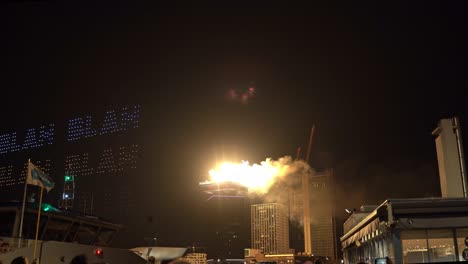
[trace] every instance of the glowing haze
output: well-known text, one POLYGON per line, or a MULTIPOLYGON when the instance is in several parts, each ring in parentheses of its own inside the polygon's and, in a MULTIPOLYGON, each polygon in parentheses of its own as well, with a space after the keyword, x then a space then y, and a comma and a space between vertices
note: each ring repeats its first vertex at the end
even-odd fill
POLYGON ((251 164, 247 161, 243 161, 239 163, 225 162, 219 165, 215 168, 209 171, 210 179, 207 183, 213 183, 232 182, 240 184, 248 188, 249 192, 263 194, 267 193, 271 186, 286 177, 300 170, 310 170, 310 167, 304 161, 294 161, 288 156, 275 160, 269 158, 259 164, 251 164))

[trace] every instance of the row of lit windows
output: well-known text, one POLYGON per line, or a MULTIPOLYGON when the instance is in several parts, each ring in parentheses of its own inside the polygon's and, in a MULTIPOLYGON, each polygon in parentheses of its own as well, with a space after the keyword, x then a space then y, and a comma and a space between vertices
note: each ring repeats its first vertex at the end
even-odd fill
POLYGON ((259 204, 251 206, 251 235, 254 248, 263 248, 266 253, 283 253, 287 252, 289 240, 288 239, 288 225, 287 216, 283 206, 273 203, 269 204, 259 204))
POLYGON ((100 128, 98 134, 98 131, 92 127, 92 116, 87 116, 83 119, 84 118, 75 118, 69 120, 68 131, 68 141, 72 141, 87 138, 93 137, 97 135, 105 135, 123 131, 133 128, 139 128, 140 108, 141 106, 137 105, 131 108, 124 108, 119 111, 112 110, 106 112, 106 116, 100 128))
POLYGON ((10 152, 15 152, 23 150, 31 149, 53 144, 54 136, 54 124, 50 124, 47 126, 42 126, 37 130, 34 128, 29 128, 26 133, 25 139, 23 145, 17 144, 17 139, 16 132, 4 134, 0 135, 0 154, 4 154, 10 152))

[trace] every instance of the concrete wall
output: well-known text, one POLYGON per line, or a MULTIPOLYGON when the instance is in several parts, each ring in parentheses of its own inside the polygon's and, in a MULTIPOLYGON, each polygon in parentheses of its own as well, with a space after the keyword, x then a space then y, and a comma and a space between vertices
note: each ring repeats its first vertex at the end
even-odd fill
POLYGON ((437 153, 439 172, 442 197, 464 197, 463 188, 462 176, 461 172, 457 138, 455 133, 452 119, 442 119, 439 123, 439 127, 433 132, 438 136, 435 140, 437 153))

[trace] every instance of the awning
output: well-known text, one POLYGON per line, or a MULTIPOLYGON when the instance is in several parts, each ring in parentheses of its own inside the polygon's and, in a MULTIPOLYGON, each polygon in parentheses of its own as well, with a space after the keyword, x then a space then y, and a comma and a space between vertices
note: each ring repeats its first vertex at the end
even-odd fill
POLYGON ((369 223, 358 230, 343 241, 342 242, 342 248, 345 248, 362 238, 369 234, 370 234, 378 229, 380 221, 379 218, 376 218, 370 222, 369 223))

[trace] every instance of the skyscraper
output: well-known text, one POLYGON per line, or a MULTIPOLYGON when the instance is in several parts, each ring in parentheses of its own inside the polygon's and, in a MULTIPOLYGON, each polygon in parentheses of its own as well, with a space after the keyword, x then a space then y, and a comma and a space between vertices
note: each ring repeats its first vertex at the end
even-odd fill
POLYGON ((336 258, 336 238, 335 236, 336 232, 334 215, 333 196, 332 171, 327 171, 322 173, 318 173, 310 178, 310 205, 311 225, 310 232, 311 230, 312 253, 315 255, 336 258))
MULTIPOLYGON (((332 170, 322 172, 317 173, 308 178, 310 217, 310 225, 311 253, 315 255, 336 258, 336 232, 334 214, 334 206, 332 170)), ((303 207, 303 192, 294 191, 299 188, 296 187, 289 190, 288 199, 290 226, 290 239, 291 247, 298 251, 304 250, 303 220, 302 222, 304 212, 303 207)))
POLYGON ((289 231, 287 210, 282 204, 276 203, 269 203, 267 204, 257 204, 251 206, 251 232, 252 248, 262 250, 264 254, 284 254, 289 252, 289 231))
POLYGON ((213 259, 239 259, 243 257, 245 247, 248 243, 249 211, 249 200, 246 196, 247 188, 238 184, 229 182, 223 183, 202 183, 198 186, 208 195, 207 200, 204 204, 209 216, 206 220, 210 228, 208 232, 206 243, 208 258, 213 259))

